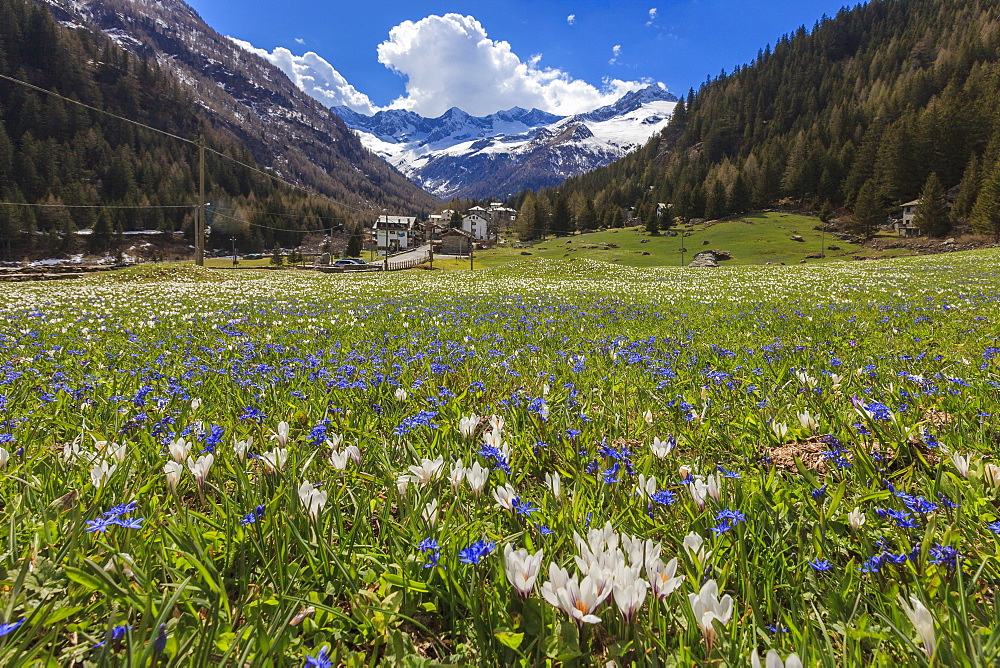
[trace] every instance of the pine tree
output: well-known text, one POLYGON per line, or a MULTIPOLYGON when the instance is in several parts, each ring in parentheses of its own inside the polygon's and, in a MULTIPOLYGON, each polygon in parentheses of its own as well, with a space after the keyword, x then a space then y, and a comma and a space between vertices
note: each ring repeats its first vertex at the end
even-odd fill
POLYGON ((874 179, 869 179, 862 187, 856 202, 851 228, 854 233, 866 238, 873 236, 880 225, 886 221, 886 212, 879 195, 879 187, 874 179))
POLYGON ((952 209, 953 222, 957 223, 967 220, 971 213, 979 194, 982 183, 982 176, 980 168, 980 161, 978 155, 973 155, 966 168, 959 185, 959 190, 952 209))
POLYGON ((995 239, 1000 240, 1000 161, 996 162, 989 174, 985 179, 971 215, 971 221, 974 228, 979 232, 993 235, 995 239))
POLYGON ((284 265, 284 258, 282 254, 280 246, 276 243, 272 250, 270 265, 279 267, 284 265))
POLYGON ((552 215, 551 231, 558 237, 571 234, 572 230, 572 226, 571 213, 566 198, 558 194, 555 199, 552 215))
POLYGON ((658 236, 660 232, 659 218, 656 207, 652 205, 647 205, 644 220, 645 231, 652 236, 658 236))
POLYGON ((450 227, 456 229, 462 228, 463 222, 463 217, 459 210, 455 209, 451 214, 450 223, 450 227))
POLYGON ((359 257, 362 251, 363 242, 361 226, 359 224, 355 224, 350 229, 348 242, 345 257, 350 257, 352 258, 359 257))
POLYGON ((537 214, 536 207, 536 199, 534 193, 529 193, 522 203, 518 215, 516 222, 516 232, 520 241, 529 241, 535 239, 536 218, 537 214))
POLYGON ((937 173, 933 172, 928 178, 923 187, 920 198, 915 210, 914 224, 923 234, 934 237, 944 236, 951 230, 951 224, 945 190, 938 177, 937 173))

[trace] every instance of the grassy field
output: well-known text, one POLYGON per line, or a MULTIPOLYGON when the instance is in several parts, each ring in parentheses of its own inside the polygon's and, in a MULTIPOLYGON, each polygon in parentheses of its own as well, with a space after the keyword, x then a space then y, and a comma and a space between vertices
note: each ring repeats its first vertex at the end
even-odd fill
MULTIPOLYGON (((726 250, 732 254, 732 259, 724 263, 733 266, 772 263, 796 264, 825 247, 820 232, 813 228, 820 223, 816 217, 769 212, 747 216, 736 221, 687 226, 681 229, 691 234, 684 237, 684 264, 690 263, 696 253, 711 249, 726 250), (800 235, 805 241, 792 241, 794 235, 800 235)), ((680 237, 650 236, 641 227, 627 229, 609 230, 562 238, 552 238, 537 243, 531 248, 503 248, 476 253, 475 262, 480 267, 492 267, 514 260, 534 258, 555 259, 591 259, 632 267, 680 266, 680 237), (606 248, 611 243, 618 248, 606 248)), ((869 257, 890 257, 906 252, 901 250, 875 251, 825 235, 825 245, 839 246, 839 250, 827 250, 825 259, 809 259, 808 264, 852 259, 854 255, 869 257)), ((443 260, 434 263, 444 269, 467 269, 469 262, 460 260, 443 260)))
POLYGON ((0 666, 651 665, 772 666, 794 654, 807 666, 994 665, 1000 660, 1000 499, 998 426, 1000 282, 995 251, 882 261, 690 270, 536 258, 479 271, 340 274, 203 269, 184 265, 143 266, 68 283, 15 285, 0 289, 0 666))

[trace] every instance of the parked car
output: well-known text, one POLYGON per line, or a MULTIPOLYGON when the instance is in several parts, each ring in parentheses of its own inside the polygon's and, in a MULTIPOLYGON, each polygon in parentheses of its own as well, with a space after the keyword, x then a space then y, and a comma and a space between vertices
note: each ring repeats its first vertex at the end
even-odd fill
POLYGON ((339 267, 348 270, 363 268, 369 265, 364 260, 356 258, 343 258, 336 261, 331 265, 334 267, 339 267))

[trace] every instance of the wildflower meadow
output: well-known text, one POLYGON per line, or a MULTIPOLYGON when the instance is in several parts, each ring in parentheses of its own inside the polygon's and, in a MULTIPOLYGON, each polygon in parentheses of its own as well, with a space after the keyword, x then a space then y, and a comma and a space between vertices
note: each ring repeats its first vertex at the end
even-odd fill
POLYGON ((1000 504, 1000 282, 995 251, 814 266, 639 270, 586 261, 534 261, 478 271, 348 275, 142 267, 78 281, 3 287, 0 298, 0 666, 662 665, 667 666, 983 666, 1000 662, 1000 504))

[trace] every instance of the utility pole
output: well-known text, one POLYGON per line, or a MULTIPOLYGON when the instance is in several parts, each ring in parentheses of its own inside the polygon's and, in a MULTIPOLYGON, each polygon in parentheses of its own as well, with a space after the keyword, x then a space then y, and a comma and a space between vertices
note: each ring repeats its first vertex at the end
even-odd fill
POLYGON ((199 137, 199 199, 197 213, 197 219, 195 229, 195 264, 199 266, 204 266, 205 236, 205 153, 204 136, 202 133, 199 137))
POLYGON ((473 258, 474 250, 474 245, 475 237, 473 233, 469 240, 469 252, 470 266, 469 268, 471 272, 474 268, 473 264, 474 260, 473 258))

